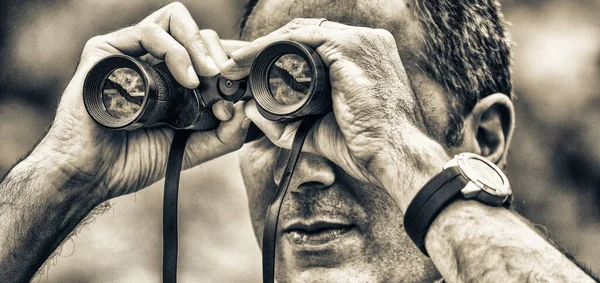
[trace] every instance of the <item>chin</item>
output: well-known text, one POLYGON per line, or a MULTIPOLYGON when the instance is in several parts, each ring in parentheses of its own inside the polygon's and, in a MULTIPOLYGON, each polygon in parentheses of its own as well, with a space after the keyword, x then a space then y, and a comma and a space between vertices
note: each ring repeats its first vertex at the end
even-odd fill
POLYGON ((281 243, 277 258, 276 269, 277 283, 288 282, 433 282, 440 279, 441 277, 429 259, 412 249, 407 252, 405 248, 399 250, 388 246, 385 251, 369 251, 369 246, 360 238, 350 232, 345 236, 331 242, 314 246, 292 245, 281 243))

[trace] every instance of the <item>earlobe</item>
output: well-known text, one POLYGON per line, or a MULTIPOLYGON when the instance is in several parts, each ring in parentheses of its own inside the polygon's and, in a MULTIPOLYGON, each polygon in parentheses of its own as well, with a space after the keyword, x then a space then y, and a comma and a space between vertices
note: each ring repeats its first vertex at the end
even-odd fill
POLYGON ((500 93, 496 93, 485 97, 478 102, 473 109, 470 116, 466 119, 465 124, 464 138, 465 144, 461 146, 461 150, 473 152, 480 154, 501 167, 505 165, 507 153, 514 127, 514 110, 512 102, 507 95, 500 93))

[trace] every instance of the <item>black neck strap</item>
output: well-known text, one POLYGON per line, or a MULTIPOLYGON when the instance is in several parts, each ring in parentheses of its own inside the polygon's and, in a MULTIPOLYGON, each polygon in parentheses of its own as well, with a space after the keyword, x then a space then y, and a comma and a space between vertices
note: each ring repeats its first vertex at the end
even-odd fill
POLYGON ((314 122, 314 118, 307 118, 302 121, 299 127, 294 138, 288 159, 286 167, 279 185, 276 191, 273 199, 266 212, 265 223, 263 237, 262 253, 263 271, 263 283, 274 283, 275 271, 276 244, 277 236, 277 227, 280 210, 287 191, 303 145, 306 137, 311 127, 314 122))
MULTIPOLYGON (((171 145, 170 151, 167 163, 164 192, 163 217, 163 283, 175 283, 177 279, 178 233, 177 221, 178 207, 178 191, 180 174, 182 167, 182 162, 187 141, 191 132, 189 131, 177 131, 171 145)), ((277 234, 277 227, 280 210, 291 180, 292 175, 302 148, 305 139, 314 121, 312 117, 303 120, 296 133, 288 159, 285 171, 279 186, 272 201, 267 210, 264 229, 262 253, 263 257, 263 282, 268 283, 273 283, 275 274, 275 253, 277 234)))
POLYGON ((175 283, 177 279, 178 234, 178 193, 179 181, 183 158, 187 141, 191 131, 176 131, 175 136, 172 142, 167 163, 164 191, 163 216, 163 283, 175 283))

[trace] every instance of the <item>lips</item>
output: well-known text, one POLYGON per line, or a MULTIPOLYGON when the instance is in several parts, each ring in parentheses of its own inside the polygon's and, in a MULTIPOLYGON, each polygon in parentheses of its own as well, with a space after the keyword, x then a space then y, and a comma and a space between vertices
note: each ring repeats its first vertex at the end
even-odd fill
POLYGON ((347 223, 326 221, 305 222, 301 221, 296 221, 284 228, 283 233, 293 245, 310 246, 316 246, 326 244, 342 237, 351 231, 355 226, 347 223))

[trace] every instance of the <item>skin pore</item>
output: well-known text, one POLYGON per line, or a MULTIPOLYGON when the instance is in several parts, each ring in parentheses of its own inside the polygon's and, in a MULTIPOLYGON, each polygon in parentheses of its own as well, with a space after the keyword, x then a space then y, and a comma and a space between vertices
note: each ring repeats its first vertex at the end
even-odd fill
MULTIPOLYGON (((401 212, 397 204, 381 189, 358 181, 349 176, 341 169, 326 159, 309 153, 303 153, 300 158, 291 183, 289 195, 284 201, 280 218, 280 231, 285 227, 286 223, 298 219, 314 219, 352 224, 357 235, 332 248, 313 253, 298 251, 291 242, 293 235, 288 234, 278 240, 276 275, 281 282, 288 282, 293 278, 301 281, 330 282, 338 280, 346 282, 380 282, 401 280, 419 282, 426 279, 431 280, 440 278, 430 261, 419 252, 403 230, 401 212), (390 269, 390 265, 398 268, 390 269)), ((253 225, 259 243, 261 243, 264 212, 280 178, 283 159, 277 155, 287 155, 287 150, 279 149, 264 138, 251 144, 245 146, 240 154, 241 168, 248 194, 253 225)))
MULTIPOLYGON (((142 129, 126 133, 110 132, 94 123, 84 109, 81 97, 84 77, 96 60, 112 54, 140 55, 149 52, 153 57, 164 60, 181 85, 192 88, 198 85, 198 76, 218 73, 233 75, 238 63, 255 56, 269 40, 285 38, 312 44, 329 67, 334 111, 316 124, 303 148, 319 154, 302 153, 280 220, 276 274, 278 281, 407 282, 431 281, 440 277, 436 269, 450 282, 567 282, 592 282, 587 276, 524 221, 509 210, 485 206, 475 201, 458 201, 445 208, 430 227, 425 243, 432 260, 424 257, 408 239, 401 224, 403 212, 422 184, 439 171, 442 164, 450 158, 447 152, 464 151, 479 153, 502 167, 514 124, 512 104, 506 95, 496 93, 479 100, 464 122, 461 146, 449 151, 440 145, 449 112, 445 106, 449 95, 419 71, 420 30, 410 11, 414 4, 400 1, 367 1, 345 2, 265 0, 260 2, 248 23, 244 37, 251 40, 285 24, 281 32, 265 40, 228 47, 232 42, 220 40, 215 32, 199 30, 186 8, 180 3, 170 4, 150 15, 137 25, 90 39, 84 49, 77 72, 62 96, 53 125, 33 152, 9 171, 0 186, 0 282, 27 282, 55 249, 92 209, 107 199, 136 191, 164 177, 164 164, 173 132, 167 128, 142 129), (385 28, 393 32, 328 22, 318 27, 315 19, 288 20, 298 17, 322 17, 355 25, 385 28)), ((287 154, 285 139, 290 137, 276 131, 292 127, 268 121, 258 114, 255 101, 233 104, 216 130, 194 133, 187 144, 183 167, 191 167, 240 148, 250 121, 254 122, 267 137, 247 145, 241 151, 241 167, 250 203, 251 218, 259 240, 266 206, 281 176, 282 162, 287 154)), ((216 116, 226 106, 213 107, 216 116)))
MULTIPOLYGON (((330 247, 316 251, 308 251, 294 244, 294 233, 286 233, 278 239, 276 276, 280 282, 296 281, 301 282, 431 282, 441 277, 434 267, 430 259, 421 254, 405 233, 402 223, 403 214, 397 203, 382 189, 353 178, 326 158, 302 152, 290 188, 291 192, 285 200, 281 212, 279 230, 285 230, 286 223, 299 219, 318 220, 351 224, 352 230, 330 247)), ((297 17, 322 18, 351 25, 383 28, 391 31, 396 39, 399 53, 417 96, 424 97, 420 101, 426 127, 432 135, 441 139, 447 119, 447 108, 441 88, 419 70, 417 53, 421 46, 419 37, 420 27, 410 8, 411 3, 400 1, 357 1, 354 6, 346 2, 326 1, 271 1, 259 1, 247 22, 241 38, 250 41, 267 34, 297 17)), ((280 178, 288 150, 276 148, 266 137, 258 141, 245 145, 240 152, 240 165, 247 190, 252 220, 257 239, 261 243, 264 213, 280 178)))
MULTIPOLYGON (((391 166, 370 172, 378 175, 381 187, 374 186, 354 178, 325 158, 307 153, 302 154, 291 187, 292 192, 285 201, 280 219, 276 269, 276 276, 280 282, 410 282, 431 281, 439 277, 428 258, 423 257, 406 237, 401 220, 408 204, 423 183, 440 170, 441 165, 451 157, 435 148, 422 133, 443 144, 443 132, 448 124, 449 111, 447 105, 449 93, 423 73, 419 67, 421 30, 411 12, 411 3, 399 1, 363 1, 337 6, 337 2, 307 1, 297 2, 266 0, 258 3, 248 20, 242 35, 244 40, 252 40, 265 35, 295 18, 324 18, 346 24, 387 29, 392 33, 422 116, 423 126, 416 130, 403 127, 397 135, 402 138, 391 143, 400 150, 392 153, 389 159, 391 166), (328 223, 315 229, 303 227, 301 223, 320 223, 328 223)), ((581 282, 591 280, 582 271, 542 237, 529 224, 510 211, 500 208, 488 207, 474 201, 461 201, 449 205, 431 226, 426 239, 426 246, 437 269, 450 282, 480 282, 564 281, 581 282)), ((446 149, 447 153, 472 152, 480 154, 503 167, 514 125, 512 103, 506 94, 488 92, 486 97, 478 102, 464 122, 464 127, 460 133, 461 145, 446 149)), ((280 176, 279 172, 287 151, 279 149, 264 139, 244 146, 240 153, 240 164, 247 189, 253 225, 260 243, 265 211, 280 176)), ((278 140, 277 135, 270 134, 271 140, 278 140)))
POLYGON ((449 121, 446 99, 446 93, 442 87, 425 73, 422 66, 426 65, 423 53, 424 47, 423 36, 424 28, 417 18, 414 10, 415 5, 414 0, 340 1, 307 0, 297 1, 263 0, 257 3, 245 23, 245 27, 241 33, 241 40, 251 41, 267 34, 279 28, 295 18, 324 18, 349 25, 384 29, 389 31, 394 35, 400 56, 414 92, 419 99, 420 110, 425 121, 425 131, 437 140, 442 141, 449 121))

